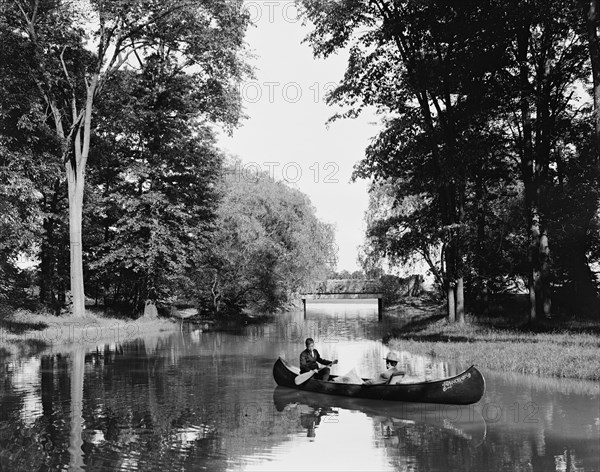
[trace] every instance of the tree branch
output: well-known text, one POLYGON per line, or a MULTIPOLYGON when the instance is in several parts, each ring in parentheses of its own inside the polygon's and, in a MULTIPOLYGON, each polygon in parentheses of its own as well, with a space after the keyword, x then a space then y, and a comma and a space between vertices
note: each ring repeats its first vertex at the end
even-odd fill
POLYGON ((39 5, 39 0, 35 0, 34 7, 31 19, 31 23, 34 24, 35 24, 35 20, 36 18, 39 5))
MULTIPOLYGON (((15 4, 16 3, 24 18, 25 22, 27 26, 27 30, 29 31, 32 41, 37 44, 37 36, 35 32, 35 26, 34 28, 33 18, 30 19, 27 15, 27 14, 24 8, 19 0, 15 0, 15 4)), ((35 7, 37 10, 37 6, 38 0, 36 0, 36 7, 35 7)))
POLYGON ((61 65, 67 81, 73 90, 74 86, 70 76, 66 65, 64 59, 64 54, 68 46, 64 46, 61 52, 60 57, 61 65))

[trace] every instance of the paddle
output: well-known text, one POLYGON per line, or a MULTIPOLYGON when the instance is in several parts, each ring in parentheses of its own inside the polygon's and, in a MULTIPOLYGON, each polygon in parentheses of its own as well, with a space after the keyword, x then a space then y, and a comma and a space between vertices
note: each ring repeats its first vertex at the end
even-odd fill
MULTIPOLYGON (((330 366, 328 365, 321 368, 316 372, 313 370, 304 373, 297 376, 294 380, 295 384, 299 385, 305 382, 311 378, 312 376, 330 366)), ((329 365, 337 364, 337 360, 333 362, 329 365)))

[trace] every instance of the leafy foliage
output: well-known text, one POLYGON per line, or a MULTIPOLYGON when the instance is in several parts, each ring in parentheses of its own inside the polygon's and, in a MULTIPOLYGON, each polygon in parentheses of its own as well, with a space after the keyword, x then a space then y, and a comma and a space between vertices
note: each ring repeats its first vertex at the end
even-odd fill
POLYGON ((326 277, 328 272, 335 261, 333 228, 316 218, 314 209, 305 195, 282 182, 271 179, 267 173, 261 174, 248 178, 228 169, 221 182, 222 201, 219 207, 212 249, 200 255, 198 278, 197 282, 201 301, 217 311, 234 312, 246 307, 262 311, 272 311, 286 307, 292 301, 293 295, 310 287, 326 277))
MULTIPOLYGON (((201 153, 208 162, 215 153, 208 142, 212 139, 207 123, 219 123, 229 129, 236 125, 241 113, 237 82, 249 72, 241 54, 248 17, 241 9, 242 2, 234 0, 207 0, 200 3, 176 0, 159 1, 69 2, 13 0, 1 4, 1 34, 13 50, 20 73, 29 83, 17 93, 29 93, 37 106, 45 109, 40 115, 53 135, 60 164, 64 165, 65 179, 58 183, 68 185, 70 278, 74 312, 81 315, 84 310, 82 235, 82 211, 90 144, 98 130, 99 107, 110 108, 111 94, 127 90, 116 86, 120 72, 150 84, 148 91, 155 96, 137 104, 129 103, 129 111, 141 114, 128 120, 120 118, 122 129, 132 131, 132 126, 145 126, 151 110, 143 110, 143 105, 162 107, 164 114, 150 126, 130 133, 141 140, 133 144, 118 160, 113 153, 112 163, 129 173, 132 181, 137 171, 148 174, 149 178, 138 179, 141 194, 147 191, 146 184, 159 193, 144 195, 144 208, 159 207, 159 214, 172 204, 172 192, 152 187, 162 177, 177 181, 168 171, 173 154, 167 159, 164 146, 179 146, 178 151, 187 154, 201 153), (173 118, 188 122, 187 139, 194 132, 199 136, 196 147, 169 142, 169 121, 173 118), (188 96, 186 106, 159 103, 166 95, 160 86, 173 86, 176 93, 185 88, 188 96), (130 159, 138 160, 139 170, 130 167, 130 159), (170 117, 166 111, 184 114, 170 117)), ((163 263, 171 269, 174 262, 160 248, 161 244, 149 243, 145 256, 150 262, 147 266, 138 259, 122 263, 128 267, 143 266, 146 274, 153 273, 152 266, 163 263)), ((42 299, 45 285, 53 272, 45 261, 59 258, 56 238, 48 237, 42 248, 42 299)), ((138 295, 148 292, 153 300, 158 289, 155 275, 149 275, 149 280, 133 291, 138 295)), ((165 236, 156 226, 138 223, 128 228, 131 235, 141 232, 165 236)), ((56 203, 57 187, 55 182, 53 189, 51 212, 57 216, 61 211, 56 203)), ((173 174, 181 176, 190 171, 190 164, 183 164, 184 170, 174 165, 173 174)), ((49 218, 44 224, 47 236, 56 234, 56 229, 49 218)), ((136 201, 121 199, 120 204, 134 207, 146 214, 136 201)), ((119 138, 117 130, 104 131, 119 138)), ((119 260, 125 261, 128 255, 123 253, 119 260)), ((199 173, 205 177, 210 171, 199 173)))
POLYGON ((92 158, 87 219, 86 245, 89 249, 89 281, 97 290, 96 297, 102 296, 107 304, 139 310, 147 299, 162 302, 169 301, 189 271, 196 252, 204 249, 216 205, 215 182, 220 163, 211 129, 203 122, 206 97, 197 88, 196 77, 179 70, 169 57, 150 57, 141 73, 123 72, 115 76, 111 84, 114 94, 99 107, 98 126, 92 158))
POLYGON ((345 47, 351 52, 343 79, 328 100, 345 108, 332 119, 357 116, 365 107, 374 107, 382 116, 382 129, 366 150, 365 157, 357 166, 354 177, 372 179, 371 202, 367 216, 367 240, 362 257, 366 273, 378 269, 382 257, 399 264, 417 254, 426 260, 439 285, 448 288, 463 280, 473 299, 490 291, 502 291, 514 281, 524 279, 536 300, 531 313, 546 314, 550 306, 550 289, 572 293, 561 300, 586 300, 587 309, 572 302, 569 311, 598 313, 597 287, 589 265, 595 256, 598 203, 598 160, 593 143, 590 101, 585 89, 590 83, 590 56, 580 6, 567 1, 467 2, 392 0, 325 2, 317 0, 303 0, 304 14, 315 26, 307 38, 317 55, 326 57, 345 47))
POLYGON ((24 302, 24 294, 13 292, 19 284, 20 272, 15 265, 18 258, 35 257, 37 249, 44 245, 47 239, 43 222, 52 218, 47 203, 52 198, 54 181, 60 173, 57 143, 47 123, 43 103, 31 91, 35 86, 26 73, 30 65, 23 39, 13 36, 5 24, 0 23, 0 37, 3 47, 0 51, 0 94, 2 101, 0 108, 0 231, 0 297, 9 298, 12 303, 24 302))

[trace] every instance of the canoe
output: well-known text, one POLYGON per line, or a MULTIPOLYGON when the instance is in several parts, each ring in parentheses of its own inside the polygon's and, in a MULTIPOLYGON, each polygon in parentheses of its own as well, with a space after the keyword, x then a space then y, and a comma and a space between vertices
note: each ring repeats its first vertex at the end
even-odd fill
MULTIPOLYGON (((330 380, 325 381, 312 378, 299 385, 295 384, 294 379, 300 372, 299 368, 289 364, 280 357, 275 363, 273 369, 273 375, 277 385, 313 392, 351 397, 379 400, 465 405, 478 402, 483 396, 485 389, 485 381, 481 373, 473 365, 456 376, 442 379, 415 383, 367 385, 340 383, 330 380)), ((331 380, 336 377, 335 375, 330 375, 331 380)))

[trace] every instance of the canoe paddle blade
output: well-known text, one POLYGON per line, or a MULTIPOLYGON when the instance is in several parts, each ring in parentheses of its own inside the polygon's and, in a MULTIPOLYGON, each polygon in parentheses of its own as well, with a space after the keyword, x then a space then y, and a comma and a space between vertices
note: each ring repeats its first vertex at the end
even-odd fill
POLYGON ((312 369, 311 371, 306 372, 295 377, 294 381, 296 385, 299 385, 310 379, 315 373, 312 369))
MULTIPOLYGON (((305 382, 313 376, 316 372, 313 370, 306 372, 297 376, 294 380, 296 385, 299 385, 305 382)), ((337 360, 336 360, 330 364, 325 366, 318 369, 318 372, 320 372, 334 364, 337 364, 337 360)))

